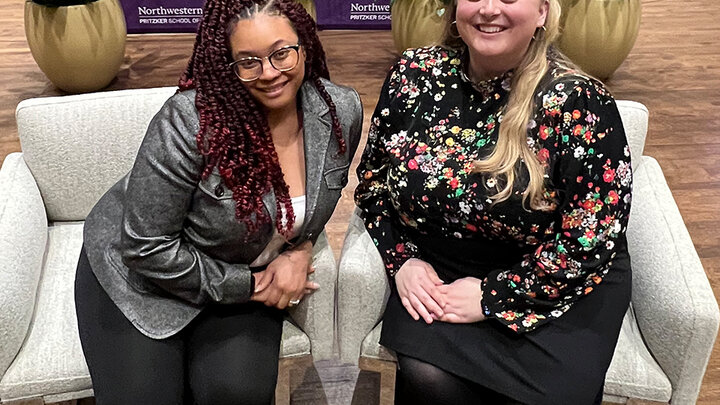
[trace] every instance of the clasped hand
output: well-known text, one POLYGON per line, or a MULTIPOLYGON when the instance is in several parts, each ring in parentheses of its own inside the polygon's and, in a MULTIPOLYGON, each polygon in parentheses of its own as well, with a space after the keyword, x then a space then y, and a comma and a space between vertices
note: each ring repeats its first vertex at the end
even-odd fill
POLYGON ((452 323, 471 323, 485 320, 481 306, 482 293, 480 280, 472 277, 461 278, 449 284, 444 284, 430 264, 419 259, 408 259, 395 275, 395 281, 402 304, 415 321, 421 318, 429 324, 436 320, 452 323))
POLYGON ((312 244, 309 240, 302 244, 285 251, 268 264, 265 270, 252 274, 255 279, 255 290, 250 300, 264 303, 265 305, 282 309, 286 308, 291 301, 300 301, 304 295, 311 293, 319 288, 319 284, 308 280, 308 276, 314 272, 312 265, 312 244))

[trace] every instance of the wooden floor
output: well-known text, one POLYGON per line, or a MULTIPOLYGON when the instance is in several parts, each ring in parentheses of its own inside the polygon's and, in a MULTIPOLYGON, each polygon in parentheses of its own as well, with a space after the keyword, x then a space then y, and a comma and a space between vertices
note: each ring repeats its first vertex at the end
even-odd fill
MULTIPOLYGON (((645 153, 658 159, 689 230, 716 295, 720 297, 720 131, 720 10, 716 0, 644 0, 641 30, 636 45, 627 60, 607 83, 617 98, 636 100, 647 105, 651 113, 649 132, 645 153)), ((3 0, 0 4, 0 162, 8 153, 20 150, 14 118, 14 109, 18 102, 26 98, 61 94, 42 74, 31 57, 23 32, 23 2, 19 0, 3 0)), ((321 33, 334 81, 354 87, 360 92, 365 109, 365 125, 375 104, 387 68, 395 58, 390 32, 327 31, 321 33)), ((129 36, 125 61, 118 76, 108 89, 138 88, 175 85, 192 47, 193 36, 185 35, 129 36)), ((341 246, 347 219, 353 207, 351 195, 357 180, 352 178, 327 230, 336 254, 341 246)), ((717 344, 704 380, 698 405, 720 404, 720 350, 717 344)), ((373 403, 371 399, 359 397, 352 386, 338 389, 326 401, 330 404, 373 403)), ((327 377, 338 364, 328 363, 318 370, 320 380, 328 378, 338 384, 352 384, 358 376, 346 367, 338 373, 348 377, 327 377)))

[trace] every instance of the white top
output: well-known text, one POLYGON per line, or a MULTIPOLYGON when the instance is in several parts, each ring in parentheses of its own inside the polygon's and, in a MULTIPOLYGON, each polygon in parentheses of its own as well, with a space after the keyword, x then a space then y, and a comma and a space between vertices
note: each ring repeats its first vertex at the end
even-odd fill
MULTIPOLYGON (((286 239, 274 228, 274 233, 272 238, 265 248, 255 260, 250 265, 250 267, 260 267, 268 264, 278 256, 282 247, 286 243, 286 239)), ((291 198, 291 201, 295 217, 295 221, 291 233, 291 239, 297 236, 301 229, 305 218, 305 208, 306 198, 305 195, 291 198)), ((287 222, 287 214, 286 210, 283 206, 281 209, 282 215, 282 225, 285 226, 287 222)))

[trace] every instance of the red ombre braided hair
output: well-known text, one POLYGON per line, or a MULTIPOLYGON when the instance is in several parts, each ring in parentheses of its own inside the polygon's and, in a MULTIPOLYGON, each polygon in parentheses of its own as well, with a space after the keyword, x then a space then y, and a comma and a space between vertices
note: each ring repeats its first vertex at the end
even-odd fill
POLYGON ((236 206, 236 218, 245 223, 249 231, 256 229, 257 224, 270 221, 263 207, 262 196, 272 188, 275 192, 277 208, 276 227, 281 234, 288 237, 294 224, 294 215, 288 187, 284 180, 266 116, 261 107, 228 66, 232 59, 228 37, 241 14, 252 15, 248 10, 257 6, 283 15, 290 21, 306 54, 305 81, 311 80, 329 107, 332 120, 332 130, 339 144, 340 154, 345 152, 345 144, 335 106, 320 79, 329 77, 323 48, 317 35, 315 22, 300 4, 292 0, 207 0, 202 21, 199 26, 193 52, 185 72, 179 80, 179 90, 197 89, 195 102, 200 118, 200 129, 197 135, 197 141, 200 152, 205 156, 205 166, 202 176, 206 179, 216 166, 226 186, 231 190, 236 206), (287 212, 287 223, 282 225, 282 208, 287 212), (253 213, 257 222, 253 222, 253 213))

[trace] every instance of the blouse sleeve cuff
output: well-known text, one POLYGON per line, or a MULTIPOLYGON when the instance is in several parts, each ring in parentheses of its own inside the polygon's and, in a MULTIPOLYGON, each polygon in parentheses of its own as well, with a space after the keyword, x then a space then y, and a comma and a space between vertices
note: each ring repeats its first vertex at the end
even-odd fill
POLYGON ((499 313, 503 311, 506 304, 514 302, 513 298, 508 296, 507 285, 503 285, 505 279, 497 280, 502 277, 502 273, 498 274, 493 273, 484 278, 481 285, 481 288, 483 292, 483 297, 481 301, 485 316, 489 316, 494 313, 499 313))
POLYGON ((385 261, 387 273, 390 277, 394 277, 405 262, 413 258, 419 258, 418 249, 412 242, 401 242, 396 244, 393 248, 385 250, 385 261))

